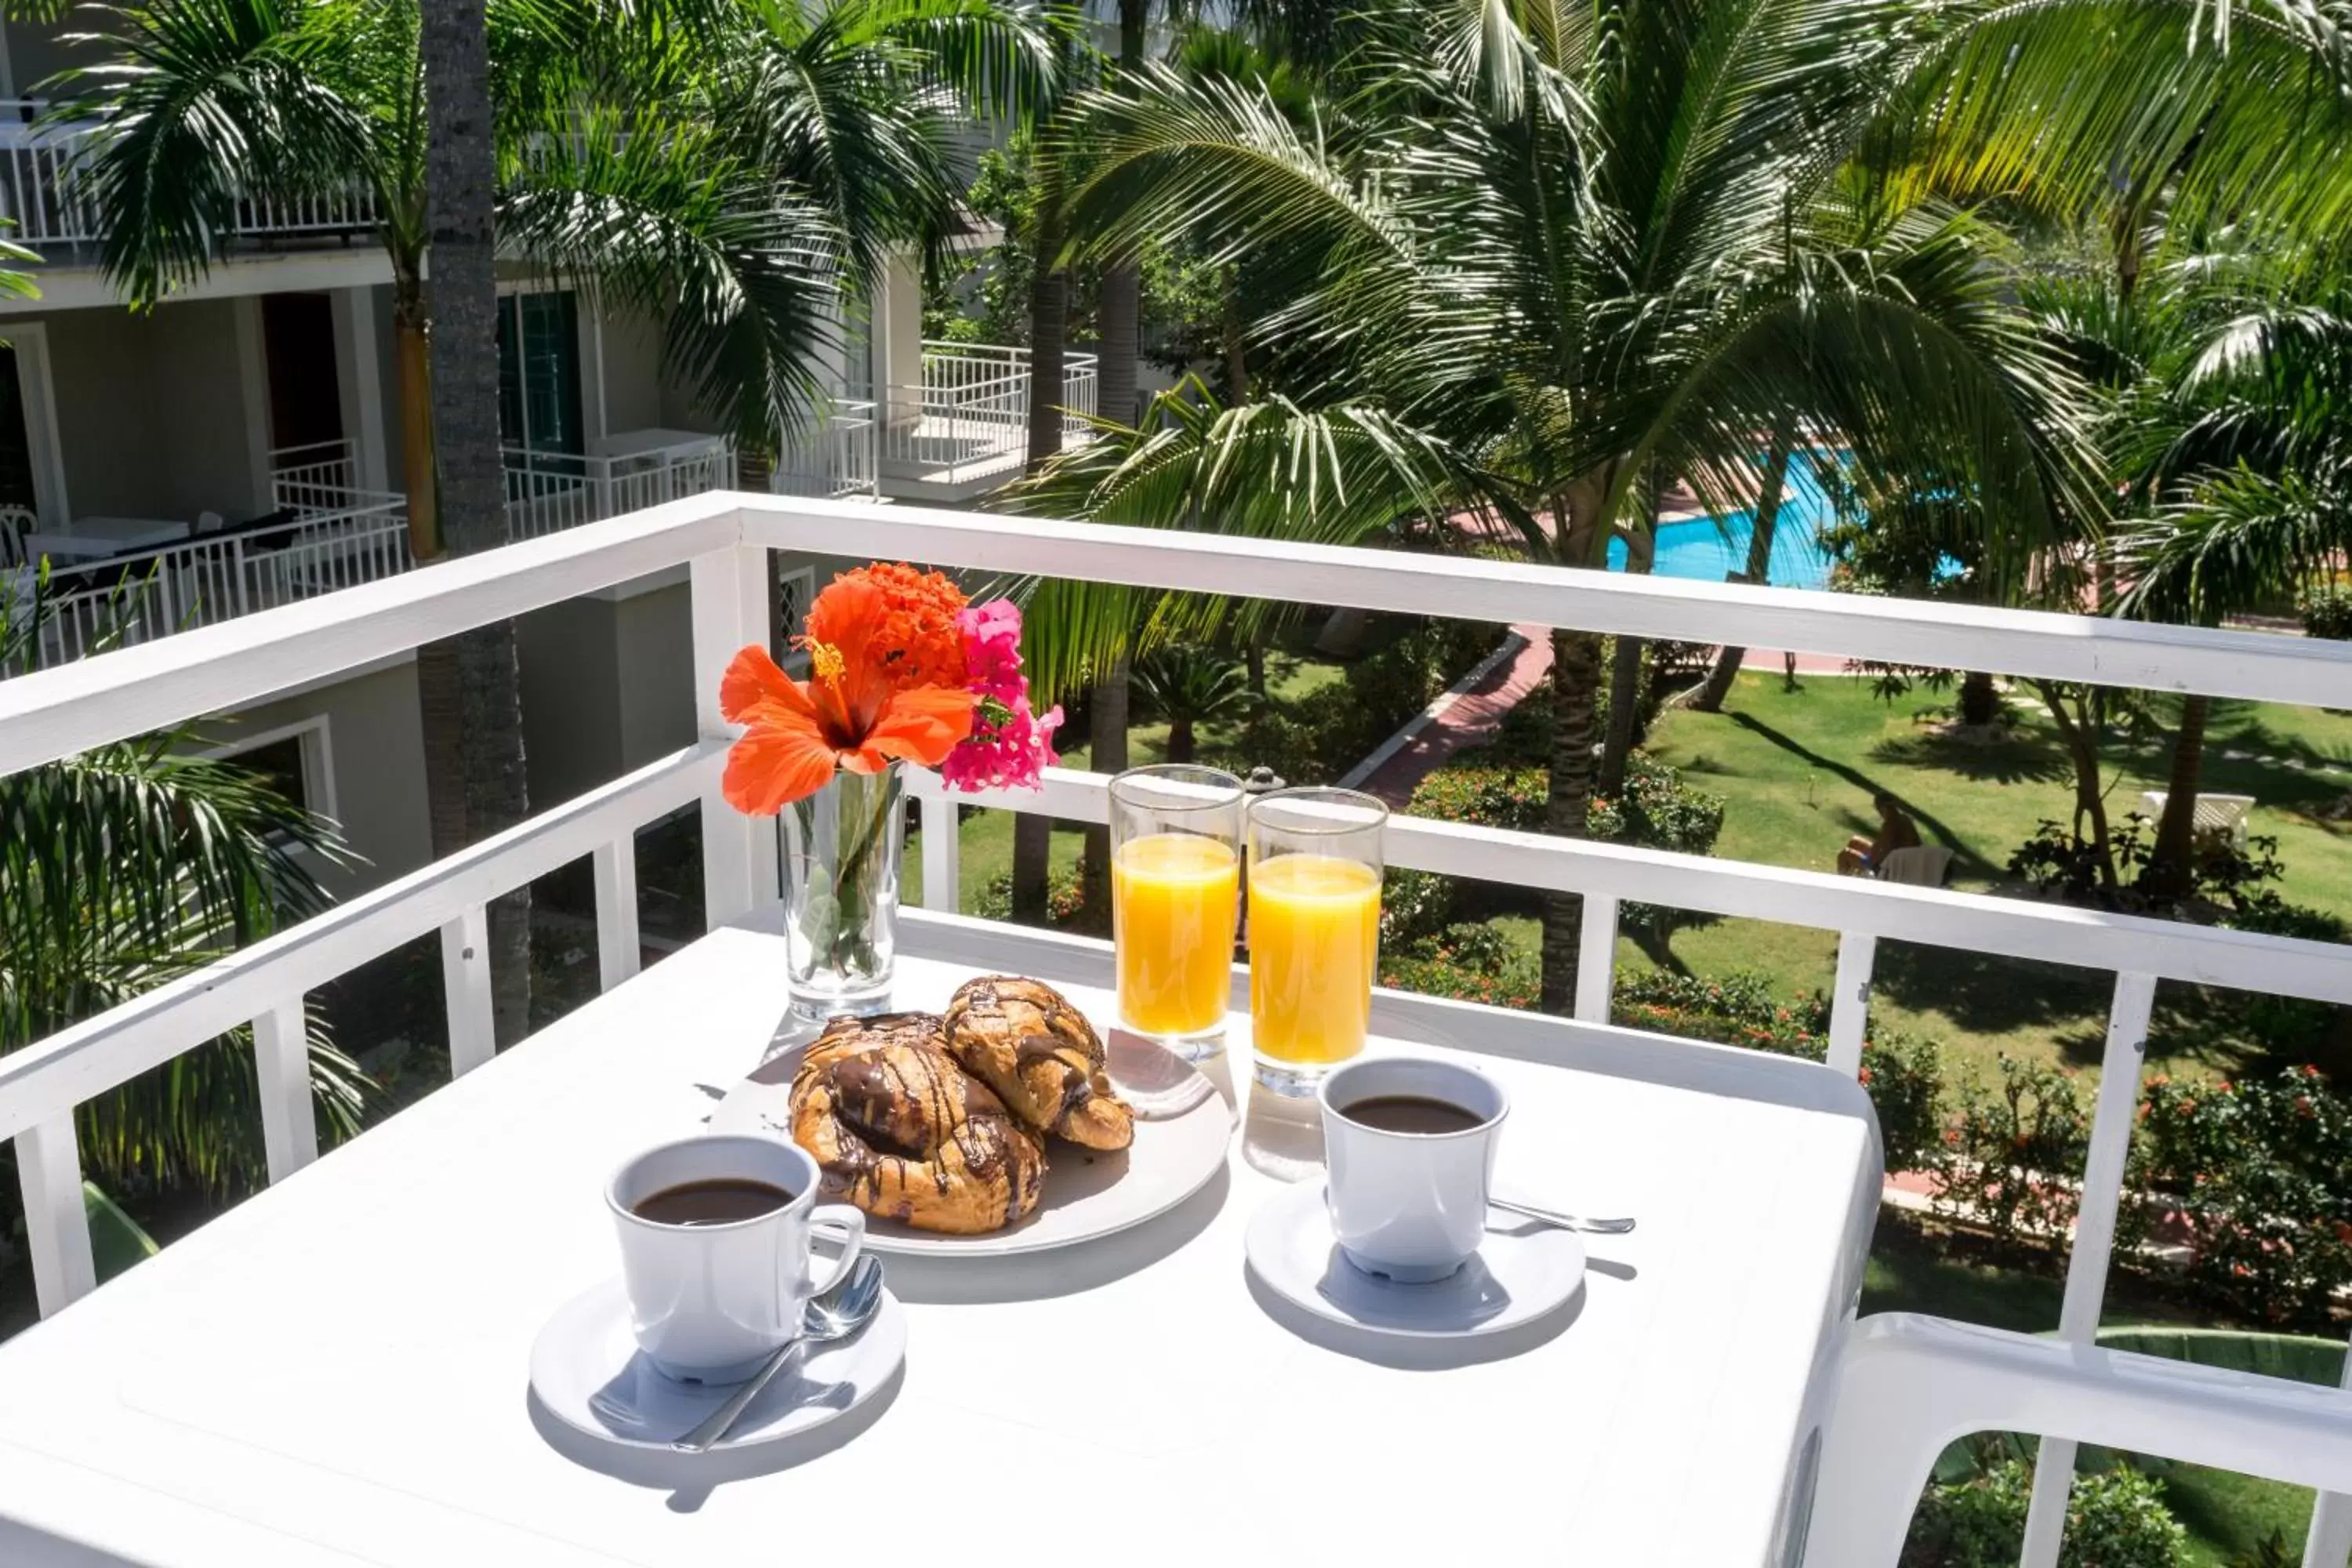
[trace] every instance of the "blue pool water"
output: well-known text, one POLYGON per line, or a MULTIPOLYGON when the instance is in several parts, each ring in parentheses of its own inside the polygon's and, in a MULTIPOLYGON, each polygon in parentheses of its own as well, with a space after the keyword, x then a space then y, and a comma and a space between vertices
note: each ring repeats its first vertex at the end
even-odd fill
MULTIPOLYGON (((1827 585, 1831 563, 1818 543, 1818 530, 1832 517, 1832 506, 1808 467, 1791 464, 1774 532, 1769 579, 1770 586, 1821 590, 1827 585)), ((1728 515, 1722 523, 1705 518, 1663 524, 1658 530, 1653 573, 1663 576, 1722 583, 1727 574, 1745 570, 1753 524, 1753 512, 1743 511, 1728 515)), ((1612 570, 1623 570, 1627 551, 1622 540, 1612 542, 1609 563, 1612 570)))

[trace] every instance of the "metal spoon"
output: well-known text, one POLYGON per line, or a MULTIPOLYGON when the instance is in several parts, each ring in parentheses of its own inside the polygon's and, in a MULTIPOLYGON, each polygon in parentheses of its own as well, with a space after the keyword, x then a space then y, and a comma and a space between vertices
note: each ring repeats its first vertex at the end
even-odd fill
POLYGON ((1614 1235, 1629 1233, 1636 1227, 1634 1217, 1589 1218, 1539 1207, 1490 1194, 1488 1199, 1489 1206, 1538 1220, 1563 1229, 1593 1234, 1614 1235))
POLYGON ((674 1451, 700 1453, 722 1441, 751 1404, 803 1346, 845 1339, 860 1331, 877 1313, 883 1301, 883 1269, 878 1258, 861 1256, 843 1282, 823 1296, 812 1300, 804 1310, 801 1333, 774 1352, 754 1375, 735 1391, 709 1418, 671 1444, 674 1451))

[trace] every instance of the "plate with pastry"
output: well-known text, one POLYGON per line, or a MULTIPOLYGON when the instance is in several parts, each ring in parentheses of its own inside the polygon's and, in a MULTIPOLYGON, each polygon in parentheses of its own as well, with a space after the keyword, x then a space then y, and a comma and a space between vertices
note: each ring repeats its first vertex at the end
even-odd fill
POLYGON ((827 1199, 848 1202, 868 1214, 867 1249, 898 1255, 1003 1257, 1077 1245, 1139 1225, 1176 1206, 1208 1184, 1224 1164, 1234 1122, 1231 1105, 1196 1069, 1153 1043, 1119 1032, 1108 1045, 1079 1009, 1054 988, 1031 978, 983 974, 959 986, 944 1010, 834 1018, 806 1047, 780 1057, 728 1095, 709 1121, 711 1131, 764 1131, 791 1138, 818 1161, 827 1199), (1151 1114, 1139 1116, 1118 1085, 1149 1086, 1151 1114))

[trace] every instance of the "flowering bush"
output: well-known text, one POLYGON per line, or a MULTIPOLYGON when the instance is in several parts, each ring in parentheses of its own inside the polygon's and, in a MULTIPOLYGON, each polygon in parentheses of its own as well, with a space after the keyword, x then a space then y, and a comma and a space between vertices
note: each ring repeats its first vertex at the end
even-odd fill
POLYGON ((2006 1242, 2063 1235, 2079 1209, 2078 1179, 2087 1158, 2089 1127, 2073 1071, 2001 1055, 1997 1087, 1965 1080, 1958 1097, 1958 1115, 1943 1134, 1945 1148, 1937 1169, 1935 1198, 1939 1213, 1972 1221, 2006 1242))
MULTIPOLYGON (((1381 984, 1393 989, 1526 1010, 1534 1010, 1539 1002, 1539 978, 1531 967, 1503 965, 1489 969, 1475 960, 1468 962, 1442 943, 1423 953, 1381 957, 1381 984)), ((1456 931, 1485 930, 1479 927, 1455 927, 1456 931)))
MULTIPOLYGON (((1747 970, 1718 978, 1652 971, 1620 977, 1612 999, 1612 1022, 1686 1037, 1745 1046, 1820 1061, 1826 1058, 1828 1001, 1821 994, 1789 1003, 1773 995, 1769 976, 1747 970)), ((1934 1156, 1939 1147, 1944 1086, 1940 1052, 1934 1042, 1877 1028, 1874 1023, 1868 1029, 1860 1077, 1878 1115, 1886 1167, 1890 1172, 1919 1168, 1934 1156)))
POLYGON ((2189 1240, 2189 1280, 2200 1295, 2221 1310, 2260 1321, 2328 1329, 2332 1292, 2352 1280, 2352 1195, 2344 1173, 2352 1171, 2352 1101, 2330 1085, 2315 1067, 2303 1066, 2245 1082, 2198 1082, 2153 1075, 2144 1087, 2128 1179, 2151 1203, 2132 1211, 2124 1236, 2136 1240, 2151 1223, 2167 1220, 2186 1227, 2189 1240))

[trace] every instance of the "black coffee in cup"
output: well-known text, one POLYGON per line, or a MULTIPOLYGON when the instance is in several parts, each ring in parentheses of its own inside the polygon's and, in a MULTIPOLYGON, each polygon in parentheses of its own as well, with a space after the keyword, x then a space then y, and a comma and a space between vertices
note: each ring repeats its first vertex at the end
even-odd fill
POLYGON ((691 1227, 730 1224, 759 1217, 780 1209, 793 1202, 796 1194, 772 1184, 751 1179, 713 1179, 679 1184, 653 1193, 636 1203, 630 1211, 637 1217, 656 1225, 691 1227))
POLYGON ((1465 1132, 1481 1126, 1486 1119, 1449 1101, 1416 1095, 1384 1095, 1358 1100, 1340 1108, 1340 1114, 1348 1120, 1374 1130, 1404 1134, 1440 1135, 1465 1132))

